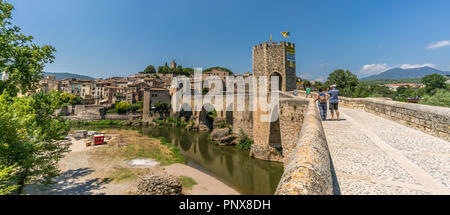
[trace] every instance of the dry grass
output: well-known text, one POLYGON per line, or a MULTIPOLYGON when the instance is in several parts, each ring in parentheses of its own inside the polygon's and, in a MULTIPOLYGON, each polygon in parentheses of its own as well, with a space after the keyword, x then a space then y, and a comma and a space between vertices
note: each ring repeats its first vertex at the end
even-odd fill
POLYGON ((189 177, 185 176, 181 176, 179 177, 183 188, 183 190, 191 190, 193 186, 197 184, 197 182, 193 179, 189 177))
POLYGON ((117 183, 125 181, 132 181, 137 179, 141 175, 147 174, 149 170, 146 168, 136 168, 125 165, 126 161, 139 158, 150 158, 156 161, 160 162, 161 166, 164 166, 176 163, 185 163, 184 158, 178 153, 178 149, 163 139, 152 138, 141 134, 137 131, 133 130, 108 130, 102 132, 105 134, 114 137, 107 145, 98 147, 88 152, 90 165, 96 169, 96 173, 100 176, 112 179, 112 181, 117 183))

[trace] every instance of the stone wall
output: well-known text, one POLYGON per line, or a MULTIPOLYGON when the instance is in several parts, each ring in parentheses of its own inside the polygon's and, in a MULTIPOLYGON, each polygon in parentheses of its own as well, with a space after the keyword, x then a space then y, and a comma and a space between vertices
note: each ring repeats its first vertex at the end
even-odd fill
POLYGON ((68 116, 67 118, 78 121, 94 121, 103 120, 105 119, 106 109, 105 107, 101 106, 80 105, 79 105, 76 105, 74 109, 74 115, 68 116))
POLYGON ((363 109, 367 112, 383 117, 412 128, 417 129, 429 134, 445 140, 450 141, 450 108, 441 107, 417 104, 398 102, 380 98, 350 98, 340 97, 340 103, 342 106, 359 109, 363 109))
POLYGON ((166 103, 170 105, 171 103, 171 97, 169 91, 170 90, 151 88, 153 89, 145 89, 143 96, 143 109, 142 120, 145 122, 151 122, 153 118, 150 114, 151 112, 151 108, 155 106, 156 104, 161 103, 166 103))
POLYGON ((285 166, 285 170, 276 191, 275 195, 334 195, 333 184, 331 159, 325 134, 323 129, 318 110, 314 102, 310 100, 304 117, 303 122, 296 146, 288 157, 287 165, 285 166))
POLYGON ((280 104, 280 125, 281 131, 282 149, 284 157, 288 157, 292 152, 294 150, 299 138, 299 134, 303 125, 304 115, 307 109, 310 100, 296 99, 281 99, 280 104))
MULTIPOLYGON (((450 108, 409 103, 393 101, 385 98, 355 98, 339 97, 339 103, 341 107, 346 107, 354 109, 360 109, 365 111, 407 126, 411 128, 416 129, 445 140, 450 141, 450 108)), ((306 97, 306 91, 299 91, 299 97, 306 97)), ((318 94, 312 93, 312 97, 318 94)))
POLYGON ((253 135, 254 143, 250 151, 250 155, 258 159, 282 162, 286 162, 288 156, 295 147, 303 122, 305 112, 309 104, 309 99, 305 99, 293 96, 288 93, 281 92, 278 110, 275 110, 279 117, 275 122, 265 122, 261 120, 261 116, 269 113, 258 110, 253 112, 253 135))
POLYGON ((140 120, 142 117, 142 115, 130 114, 113 114, 109 113, 105 115, 105 120, 140 120))
POLYGON ((235 111, 231 113, 233 117, 232 128, 232 132, 235 134, 240 135, 241 130, 243 133, 251 138, 253 138, 253 112, 249 111, 235 111))

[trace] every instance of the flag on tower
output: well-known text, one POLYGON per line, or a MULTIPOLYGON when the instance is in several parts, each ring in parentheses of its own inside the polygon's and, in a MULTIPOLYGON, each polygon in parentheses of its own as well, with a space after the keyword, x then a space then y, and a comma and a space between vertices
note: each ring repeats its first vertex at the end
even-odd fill
POLYGON ((284 38, 289 38, 290 36, 290 32, 288 31, 284 32, 281 32, 281 34, 282 34, 284 38))

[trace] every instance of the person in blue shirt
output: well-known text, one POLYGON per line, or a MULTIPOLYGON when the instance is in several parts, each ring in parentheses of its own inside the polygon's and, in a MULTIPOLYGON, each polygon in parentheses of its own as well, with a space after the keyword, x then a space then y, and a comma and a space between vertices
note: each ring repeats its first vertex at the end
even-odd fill
POLYGON ((319 94, 317 94, 316 99, 313 101, 316 102, 318 101, 318 107, 320 112, 320 116, 323 121, 325 121, 327 117, 327 105, 328 95, 324 92, 322 88, 319 88, 319 94))
POLYGON ((339 90, 336 89, 337 86, 332 84, 331 89, 327 94, 330 96, 329 103, 329 108, 331 112, 331 116, 333 121, 334 119, 334 112, 336 112, 338 122, 340 120, 338 104, 339 104, 339 90))

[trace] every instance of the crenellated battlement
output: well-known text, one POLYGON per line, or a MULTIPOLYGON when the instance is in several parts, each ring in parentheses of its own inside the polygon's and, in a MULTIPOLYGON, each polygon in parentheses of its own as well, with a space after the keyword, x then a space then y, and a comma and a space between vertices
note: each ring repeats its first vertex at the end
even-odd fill
POLYGON ((254 46, 253 49, 253 50, 258 49, 275 48, 290 47, 295 48, 295 44, 293 43, 282 41, 280 42, 264 42, 260 44, 254 46))
POLYGON ((279 85, 281 91, 291 91, 295 90, 296 86, 296 80, 295 57, 295 44, 283 41, 279 42, 264 42, 253 47, 253 73, 254 77, 270 77, 275 75, 280 77, 280 81, 279 85))

